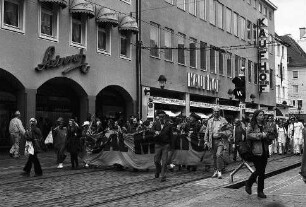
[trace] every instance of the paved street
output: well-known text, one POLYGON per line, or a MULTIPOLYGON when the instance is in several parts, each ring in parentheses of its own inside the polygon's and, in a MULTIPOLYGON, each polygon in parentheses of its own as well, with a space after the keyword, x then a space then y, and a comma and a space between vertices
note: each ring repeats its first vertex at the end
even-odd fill
MULTIPOLYGON (((168 173, 168 181, 164 183, 160 183, 158 179, 154 179, 154 171, 145 172, 147 171, 134 172, 130 169, 123 171, 117 171, 112 168, 105 168, 70 170, 70 166, 67 161, 64 169, 60 170, 56 169, 55 156, 53 153, 49 152, 40 155, 41 160, 44 171, 44 176, 37 178, 34 177, 26 178, 20 176, 21 169, 26 160, 23 158, 19 160, 15 160, 1 156, 0 161, 0 166, 1 170, 0 175, 0 200, 1 206, 166 206, 164 205, 174 206, 178 205, 177 201, 182 201, 182 206, 194 204, 189 201, 200 196, 206 195, 208 192, 211 197, 212 192, 218 192, 218 195, 232 195, 232 192, 244 192, 240 189, 236 190, 225 188, 229 183, 229 172, 233 170, 239 163, 233 163, 229 165, 223 179, 214 179, 210 178, 212 172, 204 172, 202 165, 197 172, 189 172, 185 169, 179 172, 168 173)), ((267 173, 283 168, 289 165, 298 164, 300 161, 300 157, 292 156, 280 156, 276 155, 271 158, 267 169, 267 173)), ((245 168, 234 176, 234 181, 240 181, 246 178, 250 174, 245 168)), ((214 201, 208 199, 209 205, 213 205, 214 201)), ((240 193, 242 197, 245 194, 240 193)), ((236 199, 232 197, 232 201, 236 199)))

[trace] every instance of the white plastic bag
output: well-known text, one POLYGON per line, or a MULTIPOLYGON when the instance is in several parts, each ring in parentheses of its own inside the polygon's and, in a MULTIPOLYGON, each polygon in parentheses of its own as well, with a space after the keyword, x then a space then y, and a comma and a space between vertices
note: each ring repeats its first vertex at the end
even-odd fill
POLYGON ((25 156, 34 155, 34 150, 33 143, 30 141, 26 141, 25 146, 25 153, 24 151, 25 156))
POLYGON ((50 131, 46 138, 44 143, 47 144, 53 144, 53 140, 52 131, 51 129, 50 131))

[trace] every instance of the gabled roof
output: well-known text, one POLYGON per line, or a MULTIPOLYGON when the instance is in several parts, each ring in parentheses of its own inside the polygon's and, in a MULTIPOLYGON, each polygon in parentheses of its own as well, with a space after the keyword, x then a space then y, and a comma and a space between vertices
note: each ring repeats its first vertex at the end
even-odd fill
POLYGON ((284 35, 279 37, 281 40, 289 44, 291 46, 287 48, 288 65, 288 67, 306 67, 306 54, 304 50, 299 46, 297 42, 288 35, 284 35))

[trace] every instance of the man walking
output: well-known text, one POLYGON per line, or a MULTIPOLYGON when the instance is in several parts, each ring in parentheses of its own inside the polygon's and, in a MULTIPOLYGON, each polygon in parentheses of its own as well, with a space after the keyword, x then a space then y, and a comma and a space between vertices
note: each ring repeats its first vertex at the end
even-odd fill
POLYGON ((170 143, 172 139, 172 126, 170 122, 169 118, 164 117, 160 119, 161 125, 161 129, 160 131, 154 130, 155 135, 155 149, 156 153, 155 154, 154 160, 156 168, 155 178, 159 178, 160 173, 161 175, 161 182, 167 181, 166 180, 166 174, 168 157, 168 153, 170 145, 170 143))
POLYGON ((207 128, 205 134, 205 138, 204 136, 205 143, 204 145, 208 147, 210 149, 212 149, 214 163, 214 167, 215 171, 212 177, 217 177, 222 180, 222 175, 221 171, 223 168, 224 163, 223 158, 223 151, 226 147, 225 140, 231 134, 230 130, 223 131, 222 129, 228 124, 228 123, 225 118, 221 117, 220 115, 220 111, 219 107, 215 107, 213 110, 213 117, 208 120, 207 128))
POLYGON ((234 144, 233 153, 233 160, 236 161, 237 157, 238 147, 239 149, 239 143, 244 140, 246 136, 246 132, 244 127, 242 126, 241 121, 237 118, 236 117, 234 121, 233 136, 233 146, 234 144))
POLYGON ((14 143, 10 150, 10 156, 15 158, 19 158, 20 156, 20 151, 19 153, 20 147, 20 143, 21 137, 25 134, 25 130, 20 119, 21 113, 18 111, 15 112, 15 116, 10 122, 9 127, 9 131, 12 142, 14 143))

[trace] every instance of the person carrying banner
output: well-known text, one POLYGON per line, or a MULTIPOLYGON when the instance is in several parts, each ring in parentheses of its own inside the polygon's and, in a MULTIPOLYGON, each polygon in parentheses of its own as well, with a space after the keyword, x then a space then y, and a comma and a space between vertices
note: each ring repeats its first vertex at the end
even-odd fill
POLYGON ((168 117, 162 117, 160 123, 161 123, 160 127, 160 131, 156 130, 157 129, 153 130, 155 134, 155 152, 154 161, 156 168, 155 178, 159 178, 160 173, 161 175, 161 182, 167 181, 166 180, 166 172, 167 168, 168 154, 170 143, 172 139, 173 134, 172 131, 172 126, 168 117))
POLYGON ((25 130, 20 119, 21 113, 18 111, 15 112, 15 116, 10 122, 9 127, 9 131, 11 138, 12 142, 14 143, 11 148, 9 152, 11 157, 18 158, 20 157, 20 151, 19 153, 20 147, 20 143, 21 137, 25 134, 25 130))
POLYGON ((222 174, 221 172, 223 168, 224 163, 223 158, 223 152, 226 146, 225 141, 224 139, 228 138, 231 134, 231 133, 230 129, 221 131, 228 123, 225 118, 221 117, 220 114, 220 109, 219 107, 215 107, 214 109, 213 107, 213 117, 208 120, 207 126, 204 139, 205 140, 204 145, 205 146, 212 150, 214 163, 214 173, 211 177, 217 177, 222 180, 222 174))
POLYGON ((57 155, 57 159, 58 167, 56 168, 63 168, 63 163, 66 157, 65 152, 67 136, 67 129, 68 128, 64 127, 64 119, 61 117, 57 119, 58 126, 52 130, 52 134, 54 141, 53 140, 55 150, 57 155))

